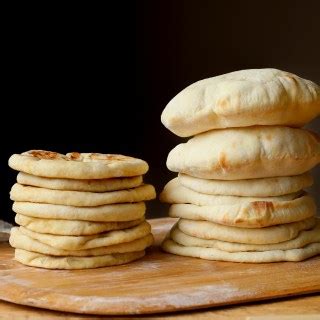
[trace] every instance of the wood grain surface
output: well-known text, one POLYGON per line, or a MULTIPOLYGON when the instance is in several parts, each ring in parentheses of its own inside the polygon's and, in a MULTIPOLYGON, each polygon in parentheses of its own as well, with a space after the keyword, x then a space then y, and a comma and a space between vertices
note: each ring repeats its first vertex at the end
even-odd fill
MULTIPOLYGON (((58 319, 62 320, 116 319, 136 319, 148 319, 157 320, 166 319, 187 320, 191 319, 204 320, 210 319, 219 320, 228 320, 232 319, 241 320, 246 320, 250 319, 254 320, 258 317, 263 316, 272 318, 279 317, 287 317, 291 320, 293 316, 297 316, 301 319, 305 320, 308 315, 317 315, 320 319, 320 295, 314 294, 304 296, 287 298, 230 306, 223 306, 207 309, 160 314, 131 316, 113 316, 83 315, 42 309, 31 307, 0 301, 0 319, 7 320, 31 320, 47 319, 54 320, 58 319)), ((279 320, 277 318, 273 320, 279 320)))
POLYGON ((151 221, 156 239, 156 244, 142 260, 122 266, 76 271, 48 270, 24 266, 12 260, 13 250, 4 244, 0 249, 0 299, 20 304, 62 311, 81 313, 111 315, 139 314, 154 313, 193 309, 232 304, 303 294, 320 291, 320 256, 298 263, 291 262, 264 264, 248 264, 208 261, 177 256, 160 252, 159 243, 173 223, 175 219, 156 219, 151 221))

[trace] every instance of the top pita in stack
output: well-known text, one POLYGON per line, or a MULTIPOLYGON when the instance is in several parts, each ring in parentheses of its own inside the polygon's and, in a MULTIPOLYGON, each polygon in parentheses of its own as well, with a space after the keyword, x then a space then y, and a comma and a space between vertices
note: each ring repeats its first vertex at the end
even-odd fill
POLYGON ((72 153, 64 155, 53 152, 38 150, 33 150, 24 153, 11 156, 9 160, 9 166, 18 171, 17 183, 11 188, 10 197, 14 200, 13 209, 16 213, 16 223, 21 226, 12 229, 10 240, 11 245, 16 248, 15 253, 15 259, 24 264, 32 266, 54 269, 81 269, 123 264, 141 258, 145 253, 145 249, 153 243, 150 225, 145 220, 145 201, 155 198, 155 191, 152 185, 144 184, 142 176, 147 172, 148 166, 145 161, 130 157, 119 155, 72 153))
POLYGON ((274 69, 256 69, 239 71, 203 80, 195 83, 185 89, 172 99, 164 110, 161 118, 164 125, 174 133, 182 137, 194 136, 188 142, 178 145, 168 154, 167 165, 170 170, 180 174, 166 185, 160 197, 163 202, 170 203, 169 215, 180 219, 163 244, 163 249, 171 253, 207 259, 240 262, 254 262, 299 261, 320 253, 319 219, 316 218, 316 208, 313 198, 302 190, 312 185, 313 181, 309 171, 320 162, 320 137, 315 133, 299 128, 320 114, 320 87, 314 83, 287 72, 274 69))

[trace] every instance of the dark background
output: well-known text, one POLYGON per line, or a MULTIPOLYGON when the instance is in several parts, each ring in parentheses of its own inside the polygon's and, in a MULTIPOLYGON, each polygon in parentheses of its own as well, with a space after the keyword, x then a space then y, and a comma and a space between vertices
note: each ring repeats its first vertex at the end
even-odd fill
MULTIPOLYGON (((168 132, 160 123, 160 113, 171 98, 186 86, 200 79, 240 69, 271 67, 286 70, 320 83, 320 42, 319 1, 156 1, 120 1, 111 6, 109 0, 101 7, 92 7, 77 5, 71 8, 63 7, 16 6, 5 11, 6 19, 3 43, 5 75, 1 116, 0 201, 2 218, 13 221, 8 193, 17 173, 7 167, 7 160, 12 153, 18 153, 31 149, 43 149, 62 152, 77 151, 127 154, 145 159, 151 166, 146 180, 155 185, 159 193, 164 184, 173 176, 165 167, 165 160, 168 153, 181 139, 168 132)), ((165 215, 165 207, 156 201, 150 204, 149 216, 165 215)), ((320 190, 319 183, 320 173, 318 168, 316 183, 312 191, 319 198, 320 190)), ((319 132, 320 123, 319 119, 309 126, 319 132)))

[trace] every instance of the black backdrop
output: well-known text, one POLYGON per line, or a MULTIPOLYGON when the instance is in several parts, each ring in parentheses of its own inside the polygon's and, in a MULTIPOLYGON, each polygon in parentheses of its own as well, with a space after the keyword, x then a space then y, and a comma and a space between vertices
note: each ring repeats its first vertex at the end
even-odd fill
MULTIPOLYGON (((12 221, 13 216, 8 193, 16 174, 6 166, 9 155, 31 149, 44 149, 62 152, 77 151, 112 153, 121 153, 140 157, 148 161, 151 168, 146 179, 160 191, 165 182, 173 176, 164 166, 168 151, 181 140, 166 130, 160 123, 160 115, 167 102, 179 91, 196 80, 240 69, 251 68, 274 67, 290 71, 320 83, 319 1, 205 1, 154 0, 150 1, 119 1, 111 6, 109 1, 102 7, 75 6, 71 8, 61 7, 16 7, 8 9, 3 47, 5 58, 2 63, 6 69, 0 131, 2 142, 0 164, 0 202, 2 218, 12 221)), ((156 201, 150 205, 149 216, 165 215, 165 208, 156 201)), ((318 178, 312 192, 319 197, 319 169, 318 178)), ((319 132, 320 121, 314 121, 310 127, 319 132)))

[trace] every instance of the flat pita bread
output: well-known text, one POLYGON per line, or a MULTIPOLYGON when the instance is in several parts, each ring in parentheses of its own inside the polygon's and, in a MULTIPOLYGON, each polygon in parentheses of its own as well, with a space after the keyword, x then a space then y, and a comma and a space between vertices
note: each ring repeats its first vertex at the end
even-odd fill
POLYGON ((178 228, 183 232, 191 236, 204 239, 212 239, 230 242, 250 244, 272 244, 287 241, 296 238, 301 231, 310 229, 314 227, 316 223, 316 218, 309 218, 302 221, 263 228, 241 228, 221 225, 206 221, 196 221, 181 219, 178 222, 178 228))
POLYGON ((15 154, 10 157, 9 162, 9 166, 15 170, 43 177, 58 178, 81 179, 102 179, 118 177, 128 177, 142 175, 148 171, 148 164, 143 160, 127 156, 112 154, 88 153, 81 153, 75 152, 65 155, 54 152, 39 150, 32 150, 19 154, 15 154))
POLYGON ((117 204, 112 204, 94 207, 80 207, 59 205, 27 202, 14 202, 12 209, 15 213, 31 217, 49 219, 73 220, 106 222, 119 221, 130 221, 140 219, 144 216, 146 209, 145 202, 117 204))
POLYGON ((316 84, 290 73, 275 69, 252 69, 250 70, 241 70, 202 80, 192 84, 180 92, 168 103, 161 116, 162 123, 171 131, 182 138, 194 135, 214 129, 233 127, 244 127, 256 125, 269 125, 302 126, 320 114, 320 87, 316 84))
POLYGON ((46 203, 66 205, 84 207, 97 206, 109 204, 139 202, 154 199, 156 195, 154 187, 151 185, 144 185, 131 189, 100 193, 86 192, 77 191, 55 190, 21 185, 17 183, 12 188, 10 194, 11 200, 23 202, 46 203))
POLYGON ((292 200, 298 197, 302 193, 295 193, 274 197, 248 197, 230 196, 214 195, 210 195, 199 193, 185 187, 180 184, 178 178, 174 178, 173 180, 169 181, 162 192, 159 197, 162 202, 178 204, 188 203, 193 204, 200 206, 205 206, 209 205, 213 206, 222 205, 231 205, 236 204, 238 205, 243 203, 263 201, 264 202, 285 201, 292 200))
POLYGON ((145 220, 143 219, 139 219, 131 221, 119 222, 95 222, 85 221, 69 220, 47 219, 38 218, 30 217, 19 214, 15 215, 15 222, 19 225, 24 227, 32 231, 40 233, 58 235, 72 235, 76 236, 83 235, 92 235, 109 231, 116 230, 120 230, 130 228, 140 224, 145 220))
POLYGON ((112 231, 95 235, 85 236, 66 236, 46 234, 38 233, 30 230, 21 226, 19 230, 23 234, 41 242, 57 249, 70 250, 83 250, 102 247, 128 242, 141 238, 148 235, 151 231, 150 223, 144 222, 139 225, 128 229, 112 231))
POLYGON ((215 195, 225 195, 242 196, 261 197, 278 196, 298 192, 305 188, 310 187, 313 183, 313 176, 308 172, 300 175, 288 177, 275 177, 255 179, 237 180, 230 181, 226 180, 212 180, 198 178, 183 174, 179 174, 178 179, 181 185, 194 191, 200 193, 215 195))
POLYGON ((17 181, 19 184, 38 187, 49 189, 61 190, 76 191, 99 192, 104 192, 120 190, 128 189, 137 187, 141 185, 143 180, 141 176, 122 178, 98 179, 85 180, 75 179, 67 179, 49 178, 36 176, 21 172, 20 171, 17 177, 17 181))
POLYGON ((252 263, 264 263, 286 261, 295 261, 293 262, 301 261, 316 255, 320 254, 320 242, 307 245, 303 248, 284 250, 273 250, 257 252, 228 252, 213 248, 189 247, 180 245, 169 239, 162 244, 163 251, 179 255, 211 260, 252 263))
POLYGON ((20 249, 15 249, 15 260, 25 265, 49 269, 83 269, 104 267, 125 264, 141 258, 145 255, 145 251, 134 252, 124 253, 119 253, 107 255, 87 257, 56 257, 28 251, 20 249))
POLYGON ((284 224, 303 220, 315 216, 316 212, 316 205, 313 198, 309 196, 302 196, 293 200, 283 201, 258 201, 243 203, 229 205, 199 206, 191 204, 175 204, 170 206, 169 212, 169 216, 176 218, 182 218, 192 220, 203 220, 225 225, 248 228, 255 228, 268 227, 273 225, 284 224))
POLYGON ((186 143, 179 144, 169 153, 167 161, 167 166, 171 171, 183 173, 192 176, 205 179, 234 180, 299 175, 309 170, 315 166, 320 162, 320 137, 316 134, 306 130, 283 127, 250 127, 246 128, 235 128, 220 130, 215 130, 198 135, 192 138, 186 143))
POLYGON ((45 244, 25 235, 18 230, 20 229, 16 227, 11 229, 10 242, 11 246, 18 249, 22 249, 28 251, 35 252, 47 255, 56 256, 98 256, 117 253, 121 253, 141 251, 145 249, 153 244, 153 237, 151 233, 141 238, 132 241, 109 246, 90 249, 84 250, 68 250, 58 249, 45 244))
POLYGON ((280 243, 259 245, 255 244, 246 244, 230 242, 223 241, 211 239, 212 240, 198 238, 190 236, 186 234, 181 231, 175 226, 171 231, 170 236, 172 240, 179 244, 184 246, 195 247, 214 248, 222 251, 231 252, 254 251, 286 250, 292 249, 296 249, 301 248, 311 243, 320 242, 320 221, 318 218, 316 226, 313 229, 305 231, 301 231, 296 238, 286 241, 280 243))

